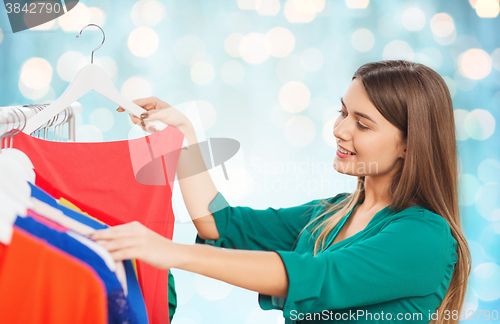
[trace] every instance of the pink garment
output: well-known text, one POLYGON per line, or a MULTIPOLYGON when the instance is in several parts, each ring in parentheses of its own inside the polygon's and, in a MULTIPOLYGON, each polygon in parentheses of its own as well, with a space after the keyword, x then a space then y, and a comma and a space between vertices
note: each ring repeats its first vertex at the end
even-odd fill
POLYGON ((68 231, 68 228, 65 227, 53 221, 42 216, 30 209, 27 210, 27 215, 31 217, 40 223, 41 223, 51 228, 64 233, 68 231))

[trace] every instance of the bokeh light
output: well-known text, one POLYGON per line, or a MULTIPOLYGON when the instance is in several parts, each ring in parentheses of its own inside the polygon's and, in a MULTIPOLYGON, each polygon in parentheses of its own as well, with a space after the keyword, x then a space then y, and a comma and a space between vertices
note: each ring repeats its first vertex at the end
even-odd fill
POLYGON ((288 142, 292 145, 296 147, 303 147, 311 143, 315 139, 316 127, 313 121, 309 117, 300 115, 296 115, 291 117, 286 123, 284 127, 285 136, 288 142))
POLYGON ((428 47, 417 53, 415 53, 414 57, 414 61, 417 62, 421 63, 435 70, 439 69, 441 66, 443 62, 443 60, 441 52, 437 49, 433 47, 428 47))
POLYGON ((291 23, 309 23, 313 21, 317 13, 310 8, 315 8, 315 5, 312 6, 307 4, 303 5, 298 1, 290 0, 286 0, 284 8, 284 13, 287 20, 291 23))
POLYGON ((333 118, 329 118, 324 121, 322 132, 322 136, 325 143, 331 147, 336 147, 337 145, 336 139, 333 134, 335 121, 336 121, 337 117, 336 116, 333 118))
POLYGON ((83 27, 91 22, 91 13, 89 9, 86 5, 81 2, 77 2, 79 3, 71 10, 65 14, 57 18, 58 23, 63 30, 69 32, 80 31, 83 27))
POLYGON ((500 11, 500 7, 499 2, 498 0, 477 0, 475 4, 475 7, 477 15, 482 18, 493 18, 497 17, 500 11))
POLYGON ((500 182, 500 161, 497 159, 491 158, 483 160, 480 164, 479 163, 477 174, 478 172, 478 177, 483 183, 492 182, 500 182))
POLYGON ((394 40, 387 44, 384 48, 382 56, 384 60, 394 60, 401 59, 406 60, 413 61, 414 56, 414 52, 411 46, 407 42, 400 40, 394 40))
POLYGON ((470 137, 477 140, 484 140, 490 137, 494 133, 496 124, 494 116, 487 110, 483 109, 475 109, 466 116, 465 122, 465 128, 470 137))
POLYGON ((478 189, 476 196, 476 208, 480 215, 489 221, 493 220, 494 213, 500 208, 500 182, 487 182, 478 189))
POLYGON ((132 8, 131 13, 131 17, 134 24, 138 27, 153 27, 157 25, 162 21, 166 14, 166 9, 163 3, 159 1, 153 0, 142 0, 135 3, 132 8))
POLYGON ((106 56, 97 56, 99 57, 94 57, 94 63, 100 66, 107 72, 110 77, 110 78, 114 78, 116 76, 117 72, 118 69, 115 61, 112 57, 106 56))
POLYGON ((256 0, 256 2, 255 6, 258 14, 266 16, 274 16, 278 14, 280 10, 280 1, 278 0, 256 0))
POLYGON ((481 186, 481 184, 477 177, 473 175, 469 174, 461 174, 459 178, 459 183, 458 188, 459 186, 460 201, 460 205, 465 206, 470 206, 476 203, 475 198, 477 193, 481 186))
POLYGON ((114 124, 114 114, 109 109, 103 108, 98 108, 93 110, 89 118, 90 124, 98 128, 100 132, 104 133, 105 132, 110 131, 114 124))
POLYGON ((276 57, 284 57, 288 55, 293 51, 295 44, 295 38, 292 32, 286 28, 280 27, 276 27, 269 30, 266 34, 266 36, 269 41, 271 45, 269 55, 276 57))
POLYGON ((247 62, 253 64, 259 64, 265 61, 269 56, 271 51, 272 45, 269 39, 265 35, 260 33, 253 32, 244 36, 241 40, 239 50, 241 57, 247 62))
POLYGON ((130 33, 128 40, 128 46, 131 52, 135 55, 141 57, 146 57, 150 56, 157 51, 159 44, 159 38, 155 31, 148 27, 138 27, 130 33))
POLYGON ((369 4, 369 0, 345 0, 347 7, 353 9, 366 9, 369 4))
POLYGON ((239 9, 244 10, 256 10, 257 8, 257 1, 259 0, 237 0, 237 4, 239 9))
MULTIPOLYGON (((496 48, 491 55, 492 62, 493 66, 496 70, 500 71, 500 48, 496 48)), ((1 39, 0 41, 1 43, 1 39)))
POLYGON ((82 125, 76 129, 76 135, 75 135, 78 139, 79 142, 103 142, 103 135, 102 133, 96 126, 92 125, 82 125))
POLYGON ((148 81, 142 77, 135 76, 130 78, 126 80, 122 86, 121 90, 121 94, 126 98, 130 100, 133 100, 141 98, 148 97, 152 95, 152 88, 148 81))
POLYGON ((91 23, 99 25, 101 28, 105 26, 106 24, 106 15, 102 9, 95 7, 90 7, 89 9, 90 17, 90 21, 91 23))
POLYGON ((193 65, 191 69, 191 77, 194 83, 198 84, 199 85, 206 85, 210 84, 213 80, 215 76, 215 72, 213 67, 211 63, 205 62, 198 62, 194 64, 193 65))
POLYGON ((470 284, 474 289, 479 299, 486 301, 492 301, 496 300, 500 298, 500 266, 493 262, 487 262, 479 265, 475 268, 472 271, 469 278, 470 284))
POLYGON ((279 100, 280 104, 284 110, 289 112, 296 113, 300 112, 306 108, 309 105, 311 97, 311 93, 307 86, 303 83, 294 81, 290 81, 281 87, 279 94, 279 100))
POLYGON ((57 71, 60 78, 66 81, 70 82, 74 77, 78 71, 86 65, 86 63, 84 63, 85 57, 82 53, 75 51, 69 51, 61 55, 57 63, 57 71))
POLYGON ((455 109, 454 111, 454 115, 456 134, 456 139, 460 141, 468 140, 469 136, 465 126, 465 121, 470 113, 466 110, 460 109, 455 109))
POLYGON ((460 55, 458 59, 458 64, 459 70, 463 76, 475 80, 483 79, 490 74, 492 66, 492 61, 489 55, 484 50, 475 48, 476 49, 470 49, 460 55))
POLYGON ((45 88, 49 85, 52 79, 52 75, 53 71, 52 67, 44 58, 30 58, 23 66, 21 70, 21 74, 20 79, 23 83, 27 87, 31 89, 38 90, 45 88))
POLYGON ((351 43, 352 45, 357 51, 362 52, 366 52, 372 49, 375 44, 375 39, 373 34, 370 30, 363 28, 359 29, 358 29, 352 34, 351 39, 351 43))
POLYGON ((235 33, 228 35, 224 43, 224 48, 226 52, 226 53, 234 57, 240 57, 240 43, 244 36, 243 34, 239 33, 235 33))
POLYGON ((430 21, 431 30, 434 36, 435 41, 442 45, 449 45, 453 43, 456 39, 457 35, 454 22, 452 17, 445 13, 439 13, 434 15, 430 21))
POLYGON ((401 18, 402 20, 403 27, 410 31, 419 31, 423 29, 425 25, 426 21, 426 20, 424 12, 420 9, 415 7, 413 7, 406 9, 403 13, 401 18))

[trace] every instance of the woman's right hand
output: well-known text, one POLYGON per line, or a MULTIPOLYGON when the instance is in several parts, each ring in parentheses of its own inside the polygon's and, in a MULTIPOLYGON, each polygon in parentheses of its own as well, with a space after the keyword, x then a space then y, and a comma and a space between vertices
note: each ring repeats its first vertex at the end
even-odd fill
MULTIPOLYGON (((182 112, 163 101, 155 97, 149 97, 131 101, 139 106, 149 111, 142 114, 139 118, 129 113, 130 116, 133 123, 141 127, 145 132, 153 133, 156 131, 155 126, 146 123, 155 120, 159 120, 165 124, 173 126, 183 132, 186 127, 190 124, 190 120, 182 112)), ((120 107, 116 110, 119 112, 125 112, 124 108, 120 107)))

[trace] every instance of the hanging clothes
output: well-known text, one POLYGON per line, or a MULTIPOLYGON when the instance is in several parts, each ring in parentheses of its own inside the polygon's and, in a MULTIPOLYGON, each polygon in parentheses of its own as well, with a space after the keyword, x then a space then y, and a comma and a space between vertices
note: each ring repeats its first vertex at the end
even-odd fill
MULTIPOLYGON (((57 199, 64 197, 76 205, 83 211, 112 226, 134 221, 138 221, 168 239, 172 239, 175 220, 171 204, 172 190, 179 156, 184 136, 177 128, 169 126, 163 130, 148 136, 134 140, 95 143, 53 142, 40 139, 21 133, 16 136, 13 146, 27 154, 33 163, 36 174, 36 184, 57 199)), ((168 308, 168 271, 157 269, 141 261, 137 261, 137 269, 150 323, 155 324, 169 323, 168 308)))
POLYGON ((100 324, 108 324, 108 319, 105 287, 96 272, 84 262, 60 250, 53 247, 42 240, 15 226, 14 227, 11 243, 7 245, 0 244, 0 318, 2 323, 17 324, 31 323, 62 324, 70 323, 79 324, 93 323, 100 324))
MULTIPOLYGON (((169 268, 168 279, 168 293, 169 315, 169 319, 171 323, 177 307, 177 296, 175 286, 175 279, 169 268)), ((83 213, 77 206, 63 197, 58 200, 58 204, 69 208, 80 213, 83 213)), ((136 282, 139 295, 135 297, 136 301, 131 305, 139 305, 138 302, 140 298, 140 306, 142 308, 144 304, 144 301, 137 282, 137 275, 133 278, 135 279, 134 284, 136 282)), ((135 272, 136 272, 135 263, 135 259, 133 260, 126 260, 122 262, 130 262, 130 270, 133 266, 135 272)), ((144 305, 144 321, 142 320, 138 321, 141 323, 147 323, 147 316, 146 311, 144 305)), ((100 224, 104 224, 95 218, 85 212, 84 214, 100 224)), ((128 274, 132 272, 127 270, 127 280, 129 279, 128 274)))
POLYGON ((120 324, 124 323, 131 324, 137 322, 122 288, 115 274, 108 268, 103 259, 92 250, 75 239, 65 233, 60 232, 34 220, 32 217, 18 217, 15 222, 15 226, 24 230, 42 239, 51 245, 83 261, 93 268, 103 282, 106 289, 107 297, 108 319, 109 323, 113 323, 120 324))
MULTIPOLYGON (((127 297, 131 308, 137 319, 138 323, 147 324, 148 320, 146 309, 143 297, 139 284, 135 268, 131 260, 125 260, 123 263, 125 268, 127 287, 128 292, 127 297)), ((108 227, 107 225, 99 221, 65 206, 62 205, 42 189, 33 184, 29 183, 31 190, 31 196, 50 205, 51 206, 60 210, 67 216, 76 220, 95 229, 103 229, 108 227)), ((68 201, 64 199, 60 199, 66 202, 68 201)))

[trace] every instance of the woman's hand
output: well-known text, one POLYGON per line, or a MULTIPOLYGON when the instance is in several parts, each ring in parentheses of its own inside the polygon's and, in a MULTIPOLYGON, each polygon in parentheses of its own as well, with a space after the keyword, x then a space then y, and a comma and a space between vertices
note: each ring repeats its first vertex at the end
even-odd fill
POLYGON ((109 251, 115 261, 119 261, 131 259, 139 259, 159 269, 169 269, 173 267, 179 267, 187 253, 181 251, 183 246, 172 241, 147 228, 147 227, 136 221, 133 222, 116 226, 94 232, 90 237, 109 251))
MULTIPOLYGON (((154 133, 156 130, 153 125, 148 125, 147 122, 155 120, 159 120, 168 125, 174 126, 175 127, 184 133, 184 129, 190 124, 190 120, 181 112, 167 103, 155 97, 149 97, 147 98, 133 100, 134 103, 149 111, 147 113, 143 113, 139 118, 131 114, 129 114, 133 123, 138 125, 143 128, 143 130, 150 133, 154 133)), ((125 108, 119 107, 116 111, 121 112, 125 111, 125 108)))

